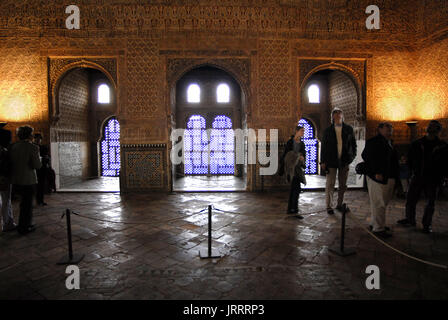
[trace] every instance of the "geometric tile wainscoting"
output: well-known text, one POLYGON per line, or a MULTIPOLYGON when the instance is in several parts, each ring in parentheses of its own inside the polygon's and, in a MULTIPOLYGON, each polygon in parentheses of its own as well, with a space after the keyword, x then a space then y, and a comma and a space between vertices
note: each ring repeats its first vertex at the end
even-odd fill
POLYGON ((145 144, 137 145, 133 144, 131 145, 121 145, 122 151, 122 160, 121 188, 122 192, 141 191, 168 191, 169 188, 168 183, 166 144, 145 144))

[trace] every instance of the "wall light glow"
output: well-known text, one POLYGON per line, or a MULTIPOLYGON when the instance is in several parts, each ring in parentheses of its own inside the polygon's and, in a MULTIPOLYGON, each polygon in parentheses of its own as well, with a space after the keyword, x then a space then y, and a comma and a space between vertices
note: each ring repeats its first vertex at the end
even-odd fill
POLYGON ((427 89, 428 86, 410 86, 400 87, 396 86, 383 90, 379 90, 377 105, 372 111, 373 118, 384 120, 396 121, 419 120, 427 120, 444 118, 448 117, 448 109, 443 107, 448 103, 448 101, 444 102, 444 95, 436 86, 427 89))
POLYGON ((0 118, 9 121, 27 121, 32 120, 32 111, 35 107, 32 100, 29 96, 24 95, 22 96, 12 96, 0 97, 0 118))

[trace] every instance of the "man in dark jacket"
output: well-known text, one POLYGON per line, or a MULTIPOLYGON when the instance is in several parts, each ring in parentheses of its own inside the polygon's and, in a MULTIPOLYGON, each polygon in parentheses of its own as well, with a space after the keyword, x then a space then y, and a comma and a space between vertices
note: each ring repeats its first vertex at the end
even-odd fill
POLYGON ((9 149, 11 142, 11 138, 12 136, 11 131, 3 129, 3 126, 7 123, 0 123, 0 201, 2 225, 2 231, 4 232, 11 231, 16 229, 16 225, 14 222, 13 212, 11 202, 11 191, 10 170, 9 149))
POLYGON ((366 177, 369 195, 371 210, 371 221, 374 234, 383 238, 391 237, 391 234, 387 232, 388 228, 385 226, 386 220, 386 208, 393 195, 395 183, 399 176, 399 167, 398 156, 391 139, 393 133, 393 129, 392 125, 386 122, 381 122, 378 127, 378 135, 366 141, 365 149, 362 153, 362 157, 366 163, 367 177, 366 177))
POLYGON ((301 183, 305 183, 304 172, 294 166, 291 169, 291 163, 285 164, 285 161, 290 162, 293 154, 297 155, 297 166, 301 166, 304 167, 306 154, 304 142, 301 140, 304 135, 304 127, 296 126, 295 135, 291 137, 286 144, 285 149, 281 158, 280 161, 279 175, 284 175, 286 166, 286 174, 287 180, 291 185, 290 194, 289 196, 287 214, 296 214, 299 219, 304 218, 300 215, 298 215, 298 201, 301 190, 301 183))
POLYGON ((343 202, 345 192, 347 188, 347 182, 349 166, 355 158, 357 153, 357 146, 353 128, 343 122, 343 114, 342 110, 338 108, 334 108, 331 115, 332 125, 324 131, 321 147, 321 166, 323 171, 327 173, 326 178, 326 205, 328 214, 335 214, 332 208, 334 189, 336 178, 336 173, 338 173, 338 184, 339 182, 338 194, 337 209, 341 211, 349 211, 348 207, 343 202))
POLYGON ((33 137, 33 128, 28 126, 23 126, 18 128, 17 133, 20 141, 12 145, 10 150, 11 172, 11 179, 14 189, 21 197, 18 230, 19 234, 26 234, 35 230, 34 226, 32 224, 33 215, 32 208, 34 189, 37 182, 36 169, 38 169, 42 166, 38 147, 32 143, 33 137))
POLYGON ((47 179, 48 174, 50 167, 50 159, 48 147, 42 144, 43 136, 39 132, 34 135, 34 144, 39 147, 39 150, 42 162, 42 167, 36 171, 37 175, 37 181, 38 181, 36 189, 36 196, 37 204, 43 206, 47 205, 44 200, 44 195, 46 191, 47 179))
POLYGON ((442 129, 441 124, 437 121, 431 120, 426 130, 427 134, 423 137, 417 140, 412 143, 408 155, 408 162, 411 173, 411 180, 406 200, 406 218, 397 222, 402 225, 407 226, 416 226, 416 206, 422 191, 424 191, 428 201, 424 211, 422 222, 424 233, 432 233, 432 218, 434 211, 437 188, 441 185, 444 174, 442 169, 447 165, 438 160, 438 153, 447 144, 439 139, 439 135, 442 129))

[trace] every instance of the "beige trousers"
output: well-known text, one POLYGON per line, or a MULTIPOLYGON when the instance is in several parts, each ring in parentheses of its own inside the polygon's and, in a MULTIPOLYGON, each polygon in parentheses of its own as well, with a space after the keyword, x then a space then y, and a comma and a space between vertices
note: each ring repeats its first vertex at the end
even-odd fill
POLYGON ((383 231, 385 230, 386 218, 386 208, 389 202, 392 198, 395 184, 395 179, 388 179, 388 183, 386 185, 378 183, 366 176, 371 210, 371 223, 373 227, 373 232, 383 231))
POLYGON ((335 168, 328 168, 329 172, 326 176, 326 204, 327 208, 332 208, 335 184, 336 180, 336 175, 337 173, 339 186, 338 189, 338 199, 337 204, 338 206, 343 204, 344 194, 347 188, 347 181, 349 169, 348 165, 339 169, 335 168))

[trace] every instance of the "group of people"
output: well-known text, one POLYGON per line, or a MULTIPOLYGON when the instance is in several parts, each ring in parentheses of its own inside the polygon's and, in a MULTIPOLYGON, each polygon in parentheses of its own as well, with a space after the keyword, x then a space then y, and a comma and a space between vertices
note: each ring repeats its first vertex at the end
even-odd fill
MULTIPOLYGON (((403 226, 416 226, 416 206, 422 191, 427 196, 427 202, 422 220, 423 232, 432 233, 432 220, 438 188, 448 175, 448 144, 439 138, 443 126, 437 121, 431 120, 426 130, 426 135, 411 144, 406 161, 399 162, 397 152, 392 140, 393 126, 387 122, 381 122, 377 129, 377 135, 367 141, 362 154, 371 210, 371 231, 379 237, 387 238, 391 236, 390 229, 386 225, 386 208, 392 197, 397 181, 403 180, 404 173, 410 177, 409 186, 403 185, 406 196, 406 217, 396 222, 403 226)), ((26 126, 18 127, 17 132, 18 142, 11 144, 11 131, 3 129, 4 123, 0 127, 0 186, 2 221, 2 231, 6 232, 17 229, 20 234, 26 234, 35 230, 32 220, 33 199, 35 194, 37 205, 45 205, 44 195, 47 188, 55 189, 54 181, 49 173, 55 172, 51 169, 49 150, 41 144, 42 134, 33 134, 33 128, 26 126), (11 200, 12 190, 21 197, 19 221, 17 227, 14 221, 11 200)), ((336 176, 338 180, 338 194, 336 210, 347 213, 350 209, 344 202, 344 195, 347 189, 349 166, 357 156, 357 145, 353 128, 344 122, 343 111, 336 107, 331 113, 331 125, 324 131, 321 146, 321 167, 326 176, 325 194, 327 214, 334 215, 333 202, 336 176)), ((297 126, 294 134, 287 143, 280 161, 279 175, 284 175, 291 186, 288 203, 287 214, 295 214, 298 218, 303 219, 298 210, 298 201, 301 190, 301 183, 306 184, 305 170, 306 156, 305 144, 302 140, 306 128, 297 126)))
MULTIPOLYGON (((448 144, 439 138, 443 126, 437 120, 431 120, 427 128, 425 136, 413 142, 410 147, 407 157, 402 157, 400 163, 397 151, 392 141, 393 127, 389 122, 380 122, 377 128, 377 135, 366 141, 365 147, 361 155, 364 161, 363 165, 369 196, 371 215, 370 229, 376 235, 382 238, 387 238, 392 236, 390 228, 386 226, 386 208, 393 196, 396 183, 405 180, 407 174, 410 178, 409 185, 403 184, 403 190, 406 197, 406 217, 396 222, 403 226, 416 226, 416 205, 423 190, 427 198, 427 202, 422 220, 423 232, 432 233, 432 221, 438 189, 448 174, 448 168, 446 164, 448 157, 448 144)), ((357 156, 357 145, 353 127, 343 122, 343 111, 336 107, 331 114, 331 125, 324 131, 321 143, 321 169, 326 175, 326 186, 325 190, 327 214, 334 215, 333 202, 336 175, 338 179, 338 194, 336 210, 347 213, 350 209, 344 202, 344 195, 347 189, 347 182, 349 166, 357 156)), ((298 218, 303 219, 298 213, 298 200, 301 190, 300 183, 307 183, 304 174, 306 155, 305 146, 302 140, 304 133, 304 127, 298 126, 295 133, 287 143, 280 161, 279 175, 286 173, 286 179, 291 185, 287 213, 296 214, 298 218)))
MULTIPOLYGON (((12 140, 12 136, 11 131, 3 129, 4 123, 0 129, 0 187, 2 219, 2 231, 6 232, 16 230, 21 234, 26 234, 35 230, 33 223, 33 203, 34 195, 36 195, 36 201, 38 205, 47 205, 44 201, 44 195, 47 188, 47 184, 52 181, 47 179, 50 166, 50 159, 48 148, 42 145, 42 135, 38 133, 33 134, 33 128, 29 126, 22 126, 17 129, 18 142, 11 144, 12 140), (20 197, 20 211, 18 225, 15 224, 11 202, 12 192, 20 197)), ((55 185, 50 183, 50 186, 53 190, 55 185)))

